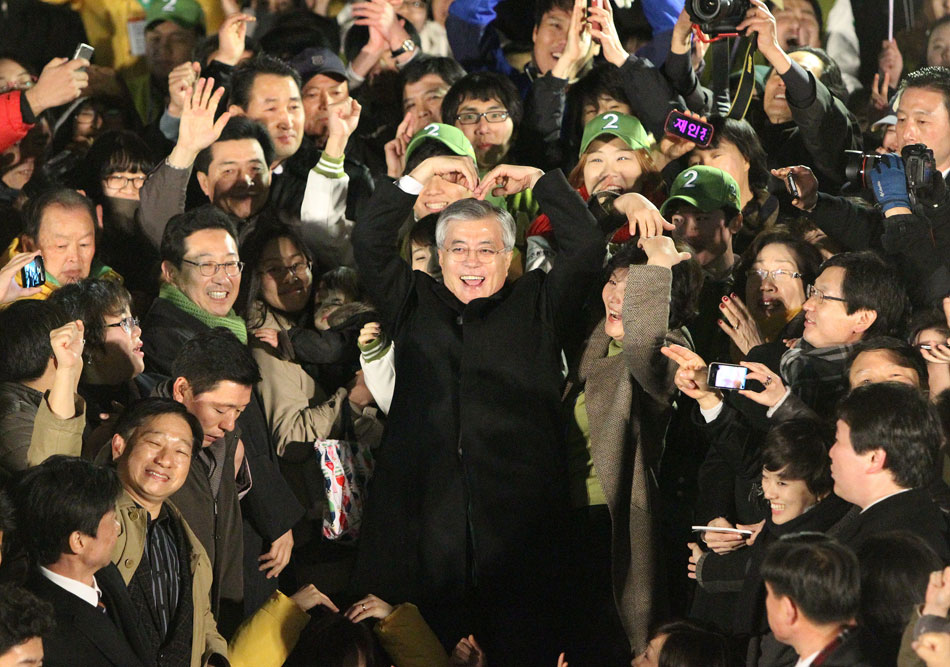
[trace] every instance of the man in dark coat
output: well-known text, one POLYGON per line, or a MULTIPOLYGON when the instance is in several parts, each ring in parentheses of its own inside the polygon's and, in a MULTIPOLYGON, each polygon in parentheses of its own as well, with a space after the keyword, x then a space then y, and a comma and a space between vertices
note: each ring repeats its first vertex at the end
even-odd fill
POLYGON ((137 613, 121 575, 110 559, 119 532, 114 503, 121 487, 114 469, 97 466, 80 458, 54 456, 23 474, 14 490, 13 497, 27 547, 35 566, 27 580, 26 588, 53 606, 56 622, 55 630, 43 636, 45 665, 114 665, 118 667, 137 667, 154 664, 154 658, 148 655, 139 628, 137 613))
POLYGON ((600 272, 605 247, 591 215, 559 170, 545 174, 531 167, 500 165, 478 185, 474 162, 467 156, 430 157, 396 184, 381 185, 353 234, 355 256, 365 284, 394 342, 397 380, 386 435, 380 448, 364 519, 355 585, 393 601, 416 600, 444 643, 452 644, 473 631, 495 664, 547 664, 552 646, 541 643, 558 611, 550 603, 555 584, 559 522, 567 509, 564 433, 559 413, 561 350, 574 344, 581 306, 600 272), (398 255, 397 234, 425 182, 436 176, 464 185, 478 194, 510 195, 530 187, 551 219, 561 251, 550 273, 530 271, 513 284, 505 282, 515 240, 514 222, 507 213, 477 198, 458 201, 441 212, 436 237, 444 285, 409 267, 398 255))

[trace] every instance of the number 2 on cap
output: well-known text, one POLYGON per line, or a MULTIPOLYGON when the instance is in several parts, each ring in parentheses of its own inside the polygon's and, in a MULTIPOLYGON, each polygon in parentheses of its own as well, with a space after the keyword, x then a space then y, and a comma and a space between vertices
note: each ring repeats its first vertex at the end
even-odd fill
POLYGON ((695 171, 688 171, 686 173, 684 181, 682 185, 683 188, 688 188, 693 187, 694 182, 698 177, 698 173, 695 171))
POLYGON ((432 123, 424 127, 424 131, 426 132, 426 136, 430 136, 437 137, 439 136, 439 128, 438 124, 432 123))
POLYGON ((614 113, 609 113, 604 115, 604 120, 606 121, 602 128, 604 130, 619 130, 619 126, 617 124, 619 120, 619 116, 614 113))

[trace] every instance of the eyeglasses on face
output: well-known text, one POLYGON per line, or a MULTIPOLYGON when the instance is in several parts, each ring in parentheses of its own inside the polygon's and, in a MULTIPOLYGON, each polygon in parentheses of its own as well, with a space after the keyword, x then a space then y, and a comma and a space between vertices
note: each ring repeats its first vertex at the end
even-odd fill
POLYGON ((119 190, 124 188, 130 183, 136 190, 140 190, 144 185, 147 179, 146 175, 142 175, 130 177, 114 174, 106 177, 105 181, 108 187, 115 190, 119 190))
POLYGON ((815 299, 819 305, 825 300, 846 303, 846 299, 839 297, 835 297, 827 295, 813 285, 808 285, 806 288, 806 297, 809 299, 815 299))
POLYGON ((498 123, 503 122, 509 118, 509 112, 506 110, 496 110, 485 112, 468 112, 457 114, 456 119, 460 124, 467 125, 477 124, 483 116, 489 123, 498 123))
POLYGON ((506 249, 497 249, 486 247, 471 248, 463 245, 457 245, 443 249, 453 261, 460 262, 466 261, 473 252, 478 261, 483 264, 490 264, 499 254, 509 251, 506 249))
POLYGON ((787 279, 794 279, 803 277, 801 273, 782 269, 769 271, 762 269, 750 269, 746 274, 748 278, 756 277, 761 281, 771 278, 775 282, 781 281, 787 279))
POLYGON ((292 276, 303 278, 311 268, 311 262, 299 262, 289 266, 276 266, 260 272, 269 276, 275 281, 279 281, 289 274, 292 276))
POLYGON ((233 261, 222 263, 209 262, 199 263, 184 259, 182 260, 185 263, 198 267, 200 274, 206 277, 210 277, 214 275, 222 268, 227 276, 236 276, 240 274, 244 267, 245 263, 241 261, 233 261))
POLYGON ((121 327, 127 334, 131 334, 134 329, 140 325, 140 319, 131 316, 128 316, 115 323, 105 325, 106 328, 121 327))

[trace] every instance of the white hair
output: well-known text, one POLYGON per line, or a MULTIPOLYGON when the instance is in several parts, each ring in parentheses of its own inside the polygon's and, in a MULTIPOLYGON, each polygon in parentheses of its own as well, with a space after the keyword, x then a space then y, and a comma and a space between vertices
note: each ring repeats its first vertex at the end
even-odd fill
POLYGON ((479 220, 487 218, 495 219, 500 227, 505 251, 511 251, 515 244, 516 229, 514 220, 509 212, 487 201, 468 198, 453 203, 443 210, 439 216, 435 232, 436 245, 440 248, 444 248, 448 228, 451 223, 460 221, 479 220))

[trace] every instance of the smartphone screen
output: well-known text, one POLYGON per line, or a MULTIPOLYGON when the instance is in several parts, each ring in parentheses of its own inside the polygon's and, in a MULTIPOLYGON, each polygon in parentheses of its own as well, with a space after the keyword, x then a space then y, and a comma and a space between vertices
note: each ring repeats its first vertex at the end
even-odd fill
POLYGON ((706 147, 710 144, 713 136, 713 128, 711 124, 693 118, 675 109, 670 111, 665 124, 665 133, 694 143, 698 146, 706 147))
POLYGON ((21 269, 21 283, 24 288, 31 288, 39 286, 45 283, 45 268, 41 256, 37 256, 29 263, 21 269))
POLYGON ((720 363, 716 362, 709 365, 708 380, 708 385, 718 388, 729 390, 739 390, 745 388, 748 368, 738 365, 720 363))

